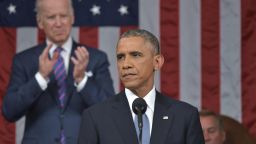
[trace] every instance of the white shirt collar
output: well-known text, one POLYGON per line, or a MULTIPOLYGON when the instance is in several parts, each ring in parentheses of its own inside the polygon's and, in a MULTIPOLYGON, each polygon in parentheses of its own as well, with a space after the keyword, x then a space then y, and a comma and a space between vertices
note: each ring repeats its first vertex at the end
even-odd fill
MULTIPOLYGON (((69 55, 70 55, 72 47, 72 39, 70 35, 69 37, 65 43, 61 46, 66 54, 69 55)), ((51 48, 49 54, 50 52, 50 56, 52 56, 54 51, 54 50, 59 46, 53 43, 53 46, 51 48)), ((49 39, 46 39, 46 43, 48 46, 51 42, 52 43, 49 39)))
MULTIPOLYGON (((149 93, 143 98, 146 102, 147 104, 149 109, 153 112, 154 112, 154 108, 155 102, 156 93, 155 86, 153 86, 153 87, 149 93)), ((132 108, 132 104, 135 99, 139 97, 140 96, 137 96, 130 90, 126 88, 125 89, 125 93, 129 103, 130 109, 133 113, 132 108)))
MULTIPOLYGON (((62 50, 61 53, 60 53, 62 57, 64 60, 65 68, 67 72, 68 70, 70 57, 71 53, 72 45, 72 39, 70 35, 68 39, 61 47, 63 48, 63 52, 62 50)), ((53 45, 50 49, 49 53, 50 57, 52 57, 55 50, 55 49, 59 46, 53 43, 53 45)), ((46 39, 46 44, 48 45, 52 43, 49 39, 46 39)))
MULTIPOLYGON (((153 119, 155 104, 156 93, 155 86, 153 86, 153 87, 149 93, 143 98, 146 102, 147 103, 147 107, 146 114, 149 120, 150 126, 150 134, 152 130, 153 119)), ((125 93, 129 104, 130 110, 132 114, 134 120, 135 114, 132 109, 132 104, 135 99, 139 97, 137 96, 130 90, 126 88, 125 89, 125 93)))

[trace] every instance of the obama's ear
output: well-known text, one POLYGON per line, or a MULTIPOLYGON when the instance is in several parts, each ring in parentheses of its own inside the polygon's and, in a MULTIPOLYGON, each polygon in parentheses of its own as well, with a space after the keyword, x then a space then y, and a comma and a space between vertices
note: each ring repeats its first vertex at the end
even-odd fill
POLYGON ((164 59, 163 55, 159 54, 157 55, 155 55, 154 58, 154 71, 159 70, 160 70, 164 63, 164 59))

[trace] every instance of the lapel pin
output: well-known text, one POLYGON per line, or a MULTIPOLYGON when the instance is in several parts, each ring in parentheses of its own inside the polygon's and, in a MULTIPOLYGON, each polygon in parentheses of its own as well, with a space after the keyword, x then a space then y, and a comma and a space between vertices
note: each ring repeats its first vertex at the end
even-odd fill
POLYGON ((168 119, 168 116, 163 116, 163 119, 166 120, 168 119))

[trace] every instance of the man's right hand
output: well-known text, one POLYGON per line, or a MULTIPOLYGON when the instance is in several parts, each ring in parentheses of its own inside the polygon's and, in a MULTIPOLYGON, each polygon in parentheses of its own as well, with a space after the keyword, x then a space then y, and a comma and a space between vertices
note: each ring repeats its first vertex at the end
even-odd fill
POLYGON ((57 61, 59 54, 56 52, 55 51, 51 60, 48 56, 50 49, 52 46, 52 44, 51 44, 47 46, 43 51, 39 58, 39 73, 46 79, 50 78, 49 77, 49 75, 53 69, 54 66, 57 61))

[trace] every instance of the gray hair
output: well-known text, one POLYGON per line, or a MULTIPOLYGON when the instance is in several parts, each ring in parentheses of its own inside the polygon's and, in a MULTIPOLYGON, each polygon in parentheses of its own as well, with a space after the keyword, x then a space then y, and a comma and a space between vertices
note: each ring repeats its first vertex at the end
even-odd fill
MULTIPOLYGON (((35 3, 35 12, 37 13, 37 17, 38 17, 41 11, 41 2, 44 0, 36 0, 35 3)), ((72 2, 72 0, 68 0, 71 10, 72 14, 74 14, 74 10, 72 2)))
POLYGON ((158 39, 153 34, 146 30, 142 29, 136 29, 134 30, 130 30, 122 34, 119 40, 120 42, 120 39, 124 38, 135 37, 140 37, 144 39, 146 41, 144 42, 149 42, 152 46, 154 48, 155 54, 160 54, 160 47, 158 39))

